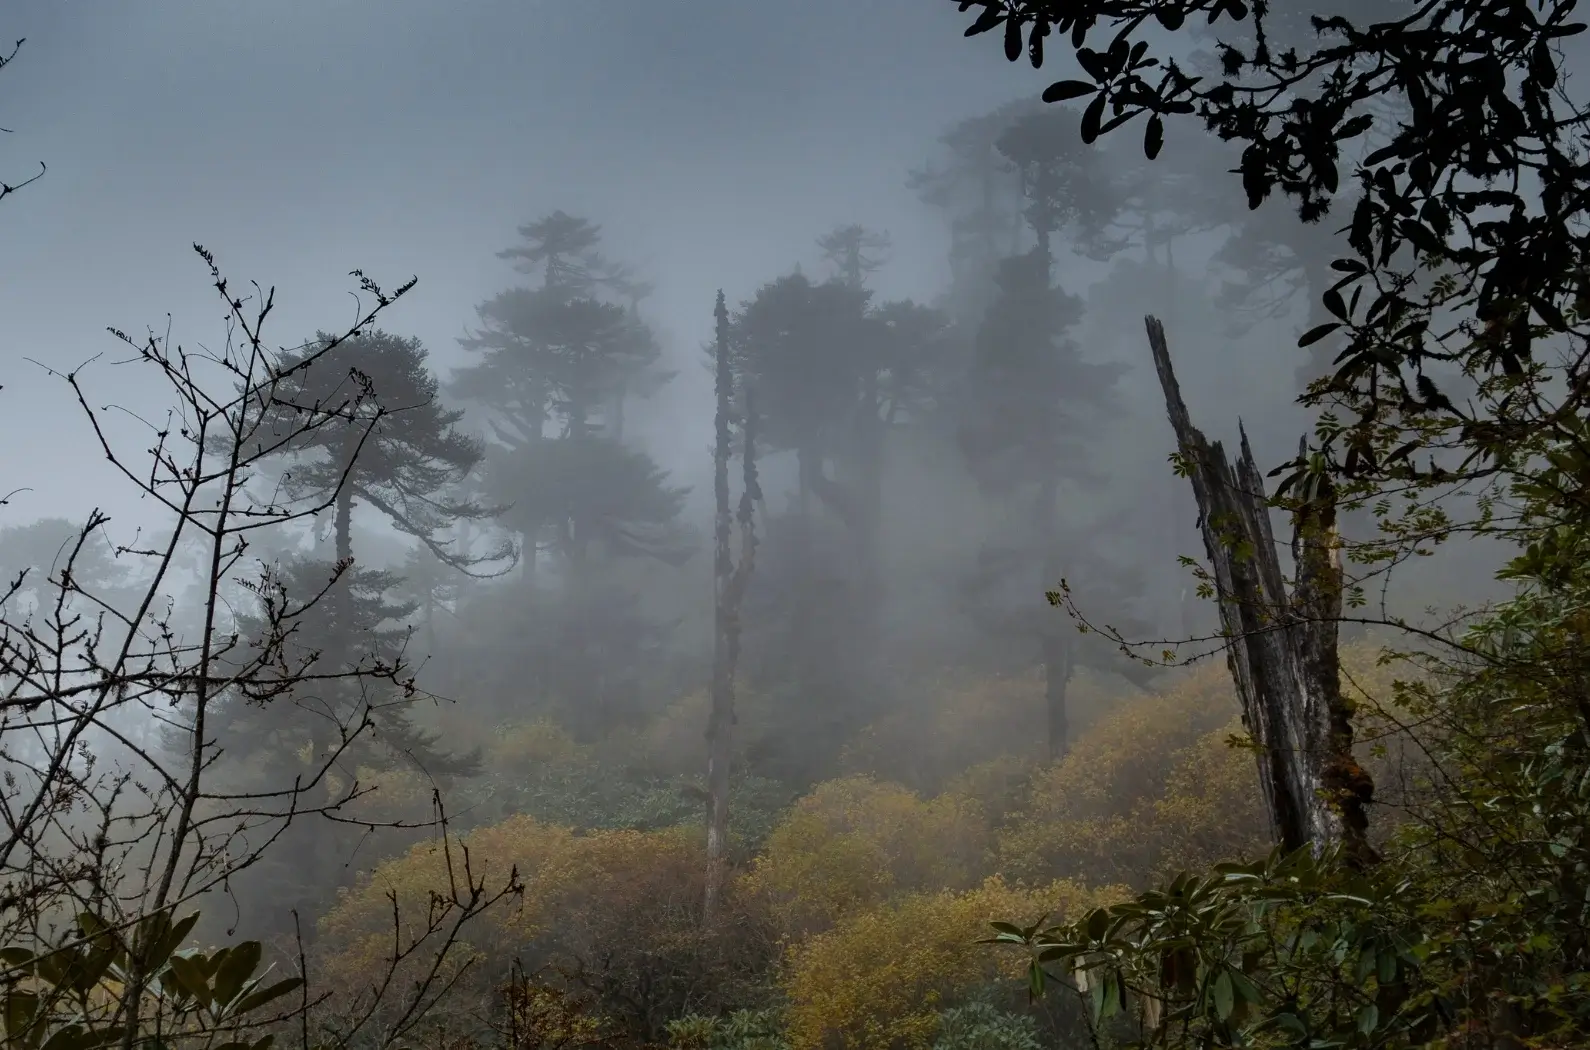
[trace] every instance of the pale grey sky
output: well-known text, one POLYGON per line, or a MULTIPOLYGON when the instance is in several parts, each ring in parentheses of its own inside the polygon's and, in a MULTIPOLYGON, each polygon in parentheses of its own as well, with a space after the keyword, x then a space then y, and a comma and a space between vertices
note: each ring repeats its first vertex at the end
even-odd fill
MULTIPOLYGON (((813 238, 834 223, 863 220, 895 235, 895 262, 878 282, 884 295, 931 296, 942 282, 943 234, 903 185, 947 124, 1044 86, 1050 75, 1005 63, 997 45, 962 39, 964 19, 949 0, 454 0, 9 0, 0 13, 0 39, 29 38, 16 63, 0 74, 0 161, 12 180, 44 160, 48 175, 0 207, 0 442, 29 454, 6 457, 6 487, 33 486, 2 514, 11 521, 67 509, 77 513, 108 497, 64 389, 24 358, 66 368, 101 352, 116 357, 106 324, 136 333, 173 315, 174 334, 190 343, 220 339, 219 311, 190 243, 211 247, 232 279, 275 282, 283 306, 274 334, 283 343, 351 318, 348 270, 358 266, 390 285, 416 273, 422 283, 385 324, 424 339, 445 364, 476 303, 513 280, 495 255, 522 220, 558 208, 589 216, 606 227, 611 255, 633 261, 658 287, 650 308, 672 353, 694 362, 719 285, 736 301, 798 260, 814 265, 813 238)), ((708 442, 708 421, 687 410, 703 394, 704 378, 687 366, 659 410, 669 416, 657 454, 669 466, 693 462, 708 442)), ((86 375, 106 399, 132 397, 128 371, 99 363, 86 375)))

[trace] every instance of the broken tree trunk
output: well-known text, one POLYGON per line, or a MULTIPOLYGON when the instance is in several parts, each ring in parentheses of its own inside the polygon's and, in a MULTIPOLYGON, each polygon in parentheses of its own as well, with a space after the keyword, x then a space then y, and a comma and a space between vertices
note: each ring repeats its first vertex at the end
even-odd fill
POLYGON ((1363 866, 1377 859, 1367 840, 1367 806, 1372 797, 1373 781, 1353 757, 1352 704, 1341 694, 1337 636, 1342 608, 1342 573, 1335 524, 1335 497, 1326 484, 1292 512, 1295 583, 1288 595, 1269 519, 1269 498, 1244 431, 1238 461, 1233 467, 1219 442, 1210 442, 1191 422, 1177 384, 1161 324, 1151 316, 1146 319, 1148 337, 1185 472, 1191 481, 1200 513, 1200 525, 1216 588, 1228 662, 1241 704, 1244 724, 1257 750, 1261 789, 1275 835, 1288 851, 1310 846, 1316 854, 1339 844, 1348 863, 1363 866))

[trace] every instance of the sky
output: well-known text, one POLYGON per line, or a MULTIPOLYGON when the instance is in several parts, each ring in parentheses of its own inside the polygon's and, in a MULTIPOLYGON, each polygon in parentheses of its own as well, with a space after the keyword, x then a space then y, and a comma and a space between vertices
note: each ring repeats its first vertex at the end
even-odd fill
POLYGON ((0 207, 0 447, 27 451, 7 457, 4 489, 30 487, 1 512, 9 521, 87 509, 106 501, 104 466, 66 386, 44 368, 66 371, 103 354, 80 373, 94 403, 123 406, 124 438, 137 444, 158 392, 119 359, 108 325, 135 336, 170 325, 173 341, 212 346, 225 337, 220 308, 192 243, 209 247, 237 288, 252 279, 277 288, 278 317, 266 336, 281 345, 353 320, 354 267, 390 287, 418 275, 418 287, 385 318, 386 328, 421 337, 444 369, 461 358, 455 342, 472 320, 474 305, 515 280, 496 252, 513 242, 517 224, 559 208, 603 224, 611 256, 632 263, 657 289, 647 308, 682 373, 654 408, 653 453, 670 468, 707 458, 706 375, 696 365, 719 286, 736 302, 797 262, 816 268, 815 236, 840 223, 862 220, 894 236, 893 262, 876 282, 882 295, 929 297, 943 284, 944 233, 904 184, 947 125, 1043 87, 1056 73, 1006 63, 996 41, 962 39, 966 19, 951 0, 564 0, 270 0, 8 0, 0 14, 0 39, 28 38, 15 63, 0 74, 0 176, 15 182, 44 161, 48 174, 0 207))

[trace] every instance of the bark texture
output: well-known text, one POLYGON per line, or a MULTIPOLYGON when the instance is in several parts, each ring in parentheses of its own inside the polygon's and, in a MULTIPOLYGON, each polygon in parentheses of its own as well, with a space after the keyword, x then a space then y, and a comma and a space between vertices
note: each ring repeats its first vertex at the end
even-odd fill
POLYGON ((1244 723, 1257 751, 1261 789, 1275 836, 1289 850, 1310 846, 1316 853, 1339 844, 1348 863, 1366 865, 1377 859, 1367 840, 1367 807, 1372 797, 1373 781, 1353 757, 1352 707, 1341 691, 1337 638, 1342 607, 1342 579, 1334 494, 1323 484, 1292 511, 1295 582, 1288 594, 1271 526, 1265 484, 1243 431, 1238 461, 1232 465, 1219 442, 1211 442, 1192 424, 1173 371, 1162 324, 1148 316, 1147 334, 1179 450, 1199 506, 1201 531, 1216 586, 1228 662, 1241 703, 1244 723))

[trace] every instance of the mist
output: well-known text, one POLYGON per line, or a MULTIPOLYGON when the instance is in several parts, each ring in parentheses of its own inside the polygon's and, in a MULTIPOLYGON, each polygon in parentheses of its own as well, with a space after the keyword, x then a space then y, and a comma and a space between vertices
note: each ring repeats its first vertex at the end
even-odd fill
MULTIPOLYGON (((1191 416, 1229 447, 1244 433, 1265 470, 1291 459, 1317 418, 1297 398, 1332 363, 1305 347, 1334 246, 1279 199, 1250 214, 1230 172, 1237 154, 1195 125, 1173 128, 1156 163, 1133 134, 1082 146, 1074 107, 1037 102, 1055 78, 965 40, 957 5, 910 0, 479 2, 72 3, 15 0, 0 31, 27 41, 0 80, 0 179, 45 173, 0 205, 0 440, 6 448, 0 570, 31 575, 5 599, 17 624, 104 621, 89 648, 153 638, 149 667, 193 644, 228 685, 197 701, 174 670, 90 736, 107 757, 215 778, 201 810, 250 809, 226 862, 203 856, 183 887, 214 943, 241 930, 290 963, 302 942, 332 988, 363 974, 385 887, 416 902, 429 847, 461 835, 496 873, 545 857, 544 911, 479 942, 494 980, 532 956, 649 1046, 673 1037, 680 1018, 772 1009, 783 948, 839 929, 862 908, 950 888, 992 908, 1032 904, 1029 888, 1061 876, 1136 885, 1172 861, 1109 837, 1206 773, 1208 811, 1231 810, 1234 829, 1189 831, 1194 860, 1263 841, 1251 763, 1196 767, 1238 726, 1213 603, 1183 559, 1205 556, 1194 494, 1168 462, 1177 445, 1145 341, 1144 314, 1164 320, 1191 416), (200 464, 243 458, 183 492, 239 499, 270 529, 198 532, 161 548, 180 513, 139 473, 147 455, 181 487, 182 465, 153 453, 179 433, 200 464), (215 358, 190 390, 168 356, 180 346, 215 358), (733 926, 677 933, 702 896, 733 926), (211 396, 237 431, 190 434, 211 396), (1020 820, 1064 827, 1065 843, 1027 837, 1020 820), (251 361, 248 318, 275 302, 251 361), (654 989, 640 1006, 620 995, 625 981, 654 989), (645 958, 618 951, 634 928, 645 958)), ((1366 618, 1434 623, 1496 597, 1495 549, 1463 540, 1435 567, 1399 566, 1395 591, 1370 573, 1366 618)), ((127 837, 124 867, 154 870, 155 838, 127 837)), ((94 840, 93 816, 61 816, 61 843, 94 840)), ((141 820, 119 794, 104 822, 141 820)))

